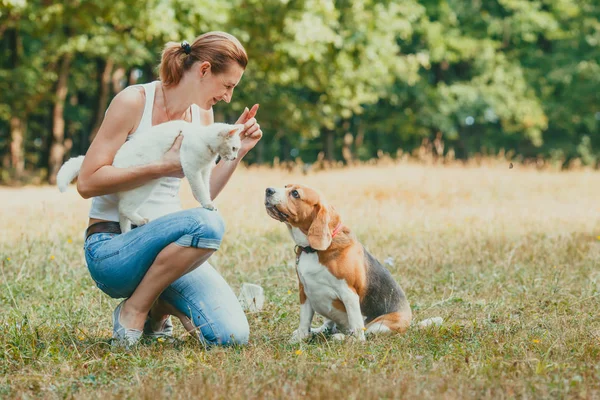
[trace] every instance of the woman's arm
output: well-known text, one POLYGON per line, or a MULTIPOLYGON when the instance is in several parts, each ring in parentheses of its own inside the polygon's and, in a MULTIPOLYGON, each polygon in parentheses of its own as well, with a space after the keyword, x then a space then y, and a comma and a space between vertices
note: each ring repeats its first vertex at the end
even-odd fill
POLYGON ((246 127, 240 134, 242 137, 242 146, 235 161, 226 161, 222 159, 213 169, 211 173, 210 186, 211 199, 214 200, 226 185, 241 160, 247 153, 251 149, 255 146, 262 136, 262 132, 259 125, 254 118, 258 109, 258 105, 254 105, 251 110, 245 109, 244 113, 240 117, 236 123, 243 123, 246 127))
POLYGON ((112 166, 115 154, 125 142, 129 134, 133 131, 141 117, 145 103, 144 96, 137 90, 132 88, 123 90, 112 100, 98 133, 87 152, 78 177, 77 190, 83 198, 88 198, 127 190, 138 187, 151 180, 164 176, 178 176, 181 172, 177 145, 181 145, 181 138, 176 140, 176 144, 165 156, 161 162, 137 167, 125 168, 116 168, 112 166))
POLYGON ((226 161, 222 159, 220 161, 213 169, 211 173, 210 182, 210 195, 212 200, 214 200, 226 185, 241 160, 241 157, 239 157, 233 161, 226 161))

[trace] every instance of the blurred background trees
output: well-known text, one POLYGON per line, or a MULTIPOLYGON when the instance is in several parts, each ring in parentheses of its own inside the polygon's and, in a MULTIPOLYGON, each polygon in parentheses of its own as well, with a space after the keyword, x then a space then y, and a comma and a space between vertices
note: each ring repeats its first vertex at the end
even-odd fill
POLYGON ((237 36, 249 52, 250 64, 231 104, 215 105, 216 120, 233 122, 245 106, 261 103, 258 118, 265 137, 245 159, 248 163, 272 163, 274 159, 314 162, 320 154, 328 160, 367 160, 385 153, 410 152, 428 142, 439 155, 451 152, 458 159, 507 151, 528 158, 539 157, 567 165, 572 158, 597 168, 600 154, 600 7, 596 0, 424 0, 420 1, 348 0, 148 0, 70 0, 56 1, 0 0, 0 181, 26 180, 36 176, 53 183, 58 168, 66 157, 85 153, 113 96, 128 85, 155 80, 162 46, 168 41, 191 40, 209 30, 224 30, 237 36))

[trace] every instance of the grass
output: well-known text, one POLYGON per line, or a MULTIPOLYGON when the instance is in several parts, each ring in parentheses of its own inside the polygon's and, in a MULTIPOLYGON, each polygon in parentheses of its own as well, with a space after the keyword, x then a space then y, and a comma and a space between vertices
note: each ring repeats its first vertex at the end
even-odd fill
MULTIPOLYGON (((222 248, 211 260, 237 292, 244 281, 263 285, 268 300, 263 312, 248 314, 252 341, 247 347, 205 350, 185 336, 180 324, 176 325, 177 344, 150 342, 131 352, 110 350, 111 314, 117 302, 96 289, 86 269, 81 248, 89 201, 79 198, 74 188, 62 195, 53 187, 0 188, 0 398, 240 398, 496 398, 600 398, 600 218, 598 172, 576 171, 562 173, 507 166, 459 167, 406 165, 341 169, 305 175, 266 169, 240 169, 217 201, 228 227, 222 248), (382 261, 391 256, 390 270, 404 288, 414 312, 415 322, 438 315, 444 318, 442 327, 423 330, 412 328, 403 336, 371 338, 366 344, 333 342, 319 339, 294 346, 286 342, 299 321, 297 282, 293 266, 293 245, 283 226, 267 217, 262 204, 264 188, 293 182, 305 183, 322 190, 361 240, 382 261)), ((185 207, 194 205, 187 185, 181 188, 185 207)))

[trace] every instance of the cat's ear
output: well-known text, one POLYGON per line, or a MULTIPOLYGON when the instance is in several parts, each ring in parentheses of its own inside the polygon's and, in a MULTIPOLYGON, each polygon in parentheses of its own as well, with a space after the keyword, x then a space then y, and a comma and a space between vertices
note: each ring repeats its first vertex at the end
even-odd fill
POLYGON ((233 129, 229 130, 227 134, 230 137, 234 135, 234 134, 238 134, 244 129, 244 125, 242 124, 238 124, 234 125, 233 129))

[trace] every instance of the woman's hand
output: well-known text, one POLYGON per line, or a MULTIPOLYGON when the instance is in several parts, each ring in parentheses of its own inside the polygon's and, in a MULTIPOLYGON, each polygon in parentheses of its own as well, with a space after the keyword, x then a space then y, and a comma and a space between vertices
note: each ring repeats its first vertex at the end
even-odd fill
POLYGON ((236 124, 244 124, 245 128, 240 134, 242 145, 240 151, 242 157, 255 146, 262 136, 262 131, 259 124, 257 122, 255 117, 259 107, 259 104, 255 104, 249 111, 247 106, 242 114, 236 122, 236 124))
POLYGON ((160 161, 161 170, 163 176, 182 178, 184 177, 180 159, 180 149, 183 138, 183 135, 179 134, 176 138, 174 142, 172 147, 165 153, 160 161))

